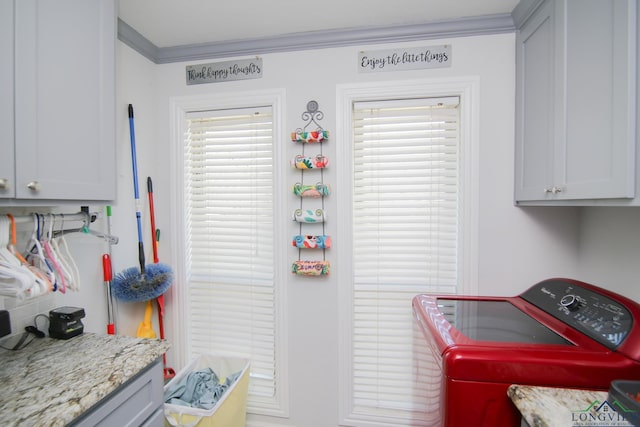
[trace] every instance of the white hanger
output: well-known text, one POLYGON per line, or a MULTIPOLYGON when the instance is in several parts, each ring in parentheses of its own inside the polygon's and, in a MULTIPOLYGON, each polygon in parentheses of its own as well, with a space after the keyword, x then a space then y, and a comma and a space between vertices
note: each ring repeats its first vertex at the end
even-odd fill
POLYGON ((17 241, 15 220, 12 214, 6 214, 10 222, 10 240, 7 246, 9 250, 21 263, 25 267, 35 275, 36 294, 44 294, 53 291, 53 285, 50 281, 48 276, 44 272, 38 268, 29 264, 27 260, 22 255, 15 247, 17 241))
POLYGON ((21 265, 21 262, 9 251, 8 247, 9 243, 10 225, 9 219, 5 216, 0 216, 0 260, 4 261, 8 265, 12 265, 17 267, 21 265))
MULTIPOLYGON (((59 283, 58 282, 55 273, 44 256, 44 250, 39 240, 40 220, 39 214, 33 214, 34 222, 34 226, 31 237, 27 245, 25 253, 26 253, 26 259, 46 274, 53 286, 54 290, 58 290, 59 283)), ((65 289, 60 291, 63 292, 67 290, 65 289)))
POLYGON ((53 235, 53 215, 49 214, 50 221, 49 224, 49 228, 46 234, 46 238, 41 241, 45 251, 45 256, 50 262, 62 286, 61 292, 65 293, 67 289, 73 287, 69 282, 71 276, 65 268, 63 263, 61 261, 59 256, 53 248, 51 244, 51 240, 53 235))
POLYGON ((0 216, 0 294, 17 298, 22 299, 29 294, 33 293, 31 290, 34 284, 34 278, 31 272, 23 266, 19 261, 7 248, 9 241, 9 219, 5 216, 0 216))
POLYGON ((28 276, 16 270, 12 266, 6 265, 4 262, 0 262, 0 295, 11 297, 13 297, 19 300, 24 300, 31 283, 28 276))
MULTIPOLYGON (((49 234, 49 244, 54 254, 65 277, 68 286, 71 290, 78 291, 79 289, 79 273, 76 265, 66 245, 64 245, 65 251, 63 251, 58 241, 62 239, 62 235, 54 238, 53 227, 55 221, 53 217, 52 218, 49 234)), ((64 229, 64 222, 62 222, 61 229, 64 229)), ((64 217, 62 217, 62 221, 64 221, 64 217)))

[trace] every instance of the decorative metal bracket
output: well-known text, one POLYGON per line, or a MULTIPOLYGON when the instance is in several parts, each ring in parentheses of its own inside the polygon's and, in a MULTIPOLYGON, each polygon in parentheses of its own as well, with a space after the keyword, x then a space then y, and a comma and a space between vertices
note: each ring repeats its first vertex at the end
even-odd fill
POLYGON ((312 100, 307 103, 307 110, 301 114, 302 119, 307 122, 303 128, 297 130, 303 131, 307 131, 307 129, 312 123, 316 125, 316 129, 314 130, 320 131, 324 130, 317 120, 322 120, 324 117, 324 113, 318 109, 319 106, 317 102, 312 100))
POLYGON ((324 119, 324 113, 318 109, 318 103, 312 100, 307 103, 307 110, 302 113, 302 119, 307 122, 303 128, 297 128, 295 132, 292 132, 291 137, 292 141, 305 144, 310 143, 321 143, 329 137, 329 132, 324 130, 318 121, 324 119), (307 128, 313 124, 317 128, 307 131, 307 128))

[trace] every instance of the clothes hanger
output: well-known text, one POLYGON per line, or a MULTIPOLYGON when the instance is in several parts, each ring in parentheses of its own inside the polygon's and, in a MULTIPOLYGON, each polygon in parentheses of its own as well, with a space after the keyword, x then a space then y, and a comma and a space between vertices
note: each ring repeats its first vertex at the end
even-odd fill
POLYGON ((7 264, 3 261, 0 261, 0 295, 11 297, 15 298, 19 300, 24 300, 28 292, 32 282, 27 275, 17 270, 12 266, 7 264))
POLYGON ((8 218, 4 216, 0 216, 0 294, 7 296, 11 296, 22 300, 27 294, 32 293, 30 288, 32 287, 33 283, 32 275, 29 270, 23 267, 17 258, 16 259, 7 248, 9 241, 9 222, 8 218))
POLYGON ((20 260, 8 250, 9 240, 10 223, 8 218, 4 216, 0 216, 0 260, 4 261, 8 265, 12 265, 17 267, 21 265, 20 260))
POLYGON ((10 232, 10 240, 7 247, 12 254, 27 268, 32 272, 35 277, 35 284, 37 287, 36 294, 44 294, 53 291, 53 285, 47 275, 40 269, 30 264, 16 248, 17 240, 16 224, 14 216, 11 213, 6 215, 10 222, 11 227, 10 232))
MULTIPOLYGON (((77 291, 80 289, 80 277, 79 270, 71 253, 64 237, 64 233, 62 233, 50 240, 51 246, 57 254, 63 266, 70 276, 68 279, 69 284, 72 290, 77 291)), ((61 214, 61 222, 60 231, 64 231, 64 214, 61 214)))
POLYGON ((40 215, 36 213, 33 214, 34 224, 33 230, 30 238, 27 244, 26 257, 27 261, 39 268, 46 274, 53 286, 53 291, 58 290, 59 286, 56 275, 50 264, 45 257, 43 248, 40 242, 40 215))
POLYGON ((53 214, 49 214, 49 228, 44 241, 43 244, 45 251, 51 259, 54 268, 60 277, 65 289, 69 289, 74 290, 75 285, 73 282, 73 278, 68 267, 67 268, 66 262, 58 251, 56 251, 53 240, 53 230, 55 223, 55 217, 53 214))
POLYGON ((45 216, 43 216, 42 230, 43 232, 39 237, 40 242, 44 250, 44 256, 50 267, 53 271, 56 276, 57 280, 57 284, 59 285, 57 290, 62 293, 66 293, 67 287, 68 287, 65 274, 53 252, 49 243, 49 232, 44 233, 44 228, 46 224, 45 216), (41 238, 43 234, 45 237, 41 238))

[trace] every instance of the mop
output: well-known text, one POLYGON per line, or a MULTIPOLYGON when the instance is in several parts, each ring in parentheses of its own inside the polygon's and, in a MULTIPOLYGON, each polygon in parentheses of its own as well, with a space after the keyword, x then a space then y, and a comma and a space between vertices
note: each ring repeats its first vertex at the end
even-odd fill
POLYGON ((159 263, 145 265, 145 260, 141 219, 141 205, 139 195, 135 139, 133 106, 129 104, 128 108, 129 120, 134 193, 136 209, 138 241, 139 269, 137 266, 129 268, 119 273, 114 279, 112 286, 113 293, 118 299, 128 302, 141 302, 155 299, 164 294, 171 284, 173 279, 173 274, 169 266, 159 263))

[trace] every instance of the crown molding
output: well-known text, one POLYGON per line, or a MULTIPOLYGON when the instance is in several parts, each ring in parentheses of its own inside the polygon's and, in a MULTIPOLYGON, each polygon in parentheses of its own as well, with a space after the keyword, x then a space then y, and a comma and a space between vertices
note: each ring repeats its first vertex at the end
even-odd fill
POLYGON ((522 26, 531 16, 539 7, 545 0, 520 0, 519 2, 513 10, 511 16, 512 14, 513 22, 517 29, 520 29, 522 26))
POLYGON ((242 56, 251 56, 270 53, 370 44, 388 43, 506 33, 515 31, 514 21, 511 14, 501 14, 408 25, 398 26, 332 30, 287 34, 269 37, 187 45, 159 48, 122 20, 118 18, 118 38, 127 45, 156 64, 242 56))
POLYGON ((158 63, 156 59, 159 54, 159 48, 143 36, 137 31, 119 18, 118 19, 118 39, 148 59, 156 63, 158 63))

